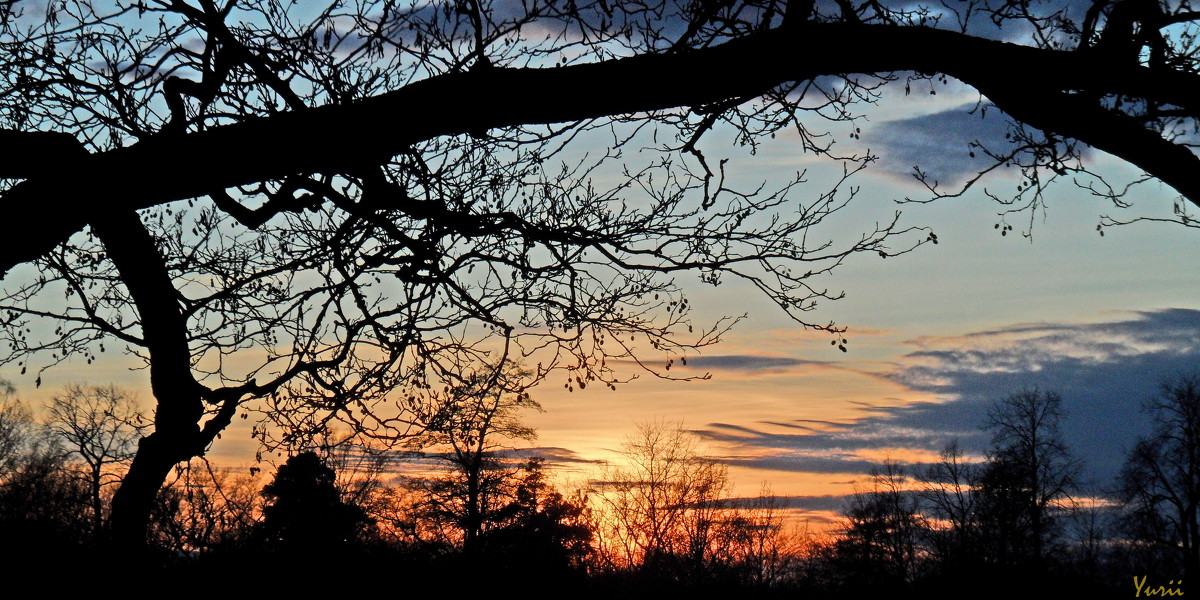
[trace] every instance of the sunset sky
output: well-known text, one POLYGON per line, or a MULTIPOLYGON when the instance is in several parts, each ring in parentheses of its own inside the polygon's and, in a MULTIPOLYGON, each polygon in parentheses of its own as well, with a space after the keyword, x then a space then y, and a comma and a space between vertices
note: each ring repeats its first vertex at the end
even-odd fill
MULTIPOLYGON (((1031 240, 1029 213, 1007 217, 1013 228, 1005 237, 995 227, 1001 207, 977 192, 927 205, 895 205, 892 199, 923 196, 909 174, 916 163, 946 183, 975 172, 966 147, 973 140, 1002 144, 1005 120, 993 110, 985 120, 969 113, 979 95, 953 83, 940 87, 937 102, 890 93, 863 127, 861 145, 882 157, 857 183, 863 186, 853 217, 870 224, 898 207, 904 211, 903 223, 931 225, 941 243, 898 258, 858 257, 827 278, 830 288, 846 290, 845 299, 820 306, 819 316, 849 327, 847 354, 830 347, 828 335, 798 330, 774 305, 744 286, 693 287, 698 315, 750 315, 723 343, 688 361, 685 373, 712 373, 709 381, 667 382, 648 377, 614 391, 569 392, 551 385, 535 393, 548 411, 530 418, 541 430, 540 445, 569 450, 565 457, 592 459, 608 456, 637 422, 658 418, 679 422, 704 440, 710 452, 730 465, 738 495, 754 495, 762 480, 817 522, 831 517, 874 465, 888 457, 910 465, 934 459, 942 446, 956 438, 979 457, 990 440, 979 427, 992 400, 1031 386, 1060 393, 1067 413, 1064 432, 1071 450, 1085 463, 1088 489, 1098 493, 1110 486, 1127 450, 1149 424, 1139 407, 1165 377, 1197 369, 1200 359, 1200 234, 1177 225, 1142 223, 1096 231, 1102 214, 1121 219, 1170 213, 1174 192, 1154 182, 1136 190, 1141 206, 1123 211, 1064 180, 1050 191, 1045 211, 1034 215, 1031 240)), ((772 170, 820 169, 815 161, 790 154, 787 140, 777 140, 746 165, 741 176, 769 178, 772 170)), ((1104 154, 1090 153, 1088 166, 1118 182, 1138 174, 1104 154)), ((988 179, 989 189, 1012 189, 1016 178, 988 179)))
MULTIPOLYGON (((532 390, 546 412, 526 416, 541 434, 535 445, 557 465, 561 480, 584 482, 597 462, 611 458, 637 423, 655 419, 678 421, 701 438, 707 451, 730 466, 736 495, 754 495, 764 480, 793 507, 819 520, 830 518, 873 465, 888 457, 907 464, 930 460, 954 438, 979 455, 989 440, 978 428, 990 401, 1029 386, 1060 392, 1068 413, 1065 432, 1072 451, 1085 461, 1094 490, 1107 487, 1131 444, 1148 422, 1137 408, 1164 377, 1200 366, 1200 232, 1175 225, 1144 223, 1106 229, 1103 238, 1095 230, 1103 213, 1119 218, 1170 213, 1174 192, 1153 182, 1134 189, 1140 205, 1124 212, 1063 180, 1050 191, 1046 210, 1033 216, 1032 240, 1021 235, 1031 227, 1028 212, 1007 218, 1013 229, 1004 237, 996 227, 1000 207, 977 191, 926 205, 893 203, 904 196, 923 197, 909 174, 916 163, 944 182, 959 181, 979 165, 966 155, 969 141, 1003 144, 1004 118, 992 110, 986 119, 969 113, 979 95, 951 82, 932 97, 925 91, 906 98, 902 85, 893 85, 862 127, 861 141, 846 140, 880 155, 882 160, 854 180, 863 190, 839 222, 848 234, 903 210, 902 224, 931 226, 941 242, 894 258, 855 257, 820 283, 847 293, 843 300, 821 304, 809 318, 848 326, 848 353, 838 352, 826 334, 802 330, 760 293, 733 280, 714 288, 684 277, 678 280, 691 295, 695 323, 710 323, 724 315, 749 315, 724 340, 672 371, 681 375, 711 373, 709 381, 667 382, 646 374, 614 391, 593 387, 572 393, 551 384, 532 390)), ((813 194, 829 181, 831 164, 797 152, 795 140, 783 134, 753 155, 723 147, 719 133, 710 142, 714 150, 733 153, 728 170, 743 182, 773 180, 809 168, 813 194)), ((69 382, 114 383, 136 391, 148 403, 147 374, 113 360, 89 367, 77 361, 48 372, 40 389, 12 365, 0 372, 28 401, 40 402, 69 382)), ((228 432, 210 455, 232 465, 252 460, 254 446, 245 428, 228 432)), ((1139 174, 1107 156, 1092 153, 1088 165, 1120 182, 1139 174)), ((1017 180, 1000 175, 988 181, 990 189, 1010 190, 1017 180)), ((831 130, 843 140, 851 126, 833 123, 831 130)))

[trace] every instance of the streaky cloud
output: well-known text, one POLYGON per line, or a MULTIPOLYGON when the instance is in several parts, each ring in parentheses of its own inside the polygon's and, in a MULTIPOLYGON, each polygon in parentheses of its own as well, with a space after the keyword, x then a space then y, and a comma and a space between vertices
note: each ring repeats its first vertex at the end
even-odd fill
POLYGON ((917 338, 908 342, 915 349, 875 376, 898 384, 927 400, 859 404, 868 409, 863 416, 838 422, 800 420, 751 424, 713 423, 694 432, 702 438, 745 450, 740 456, 727 457, 721 462, 746 468, 818 473, 868 473, 877 464, 862 457, 891 449, 936 452, 955 439, 971 454, 982 457, 991 440, 983 428, 990 404, 1005 396, 1032 387, 1060 394, 1066 414, 1062 432, 1071 451, 1084 462, 1093 483, 1103 486, 1112 480, 1137 437, 1149 432, 1149 418, 1140 407, 1158 392, 1160 382, 1176 374, 1200 371, 1200 310, 1185 308, 1166 309, 1108 313, 1103 320, 1079 323, 1057 322, 1015 324, 952 336, 917 338))
POLYGON ((779 370, 802 366, 831 366, 830 362, 807 360, 784 356, 732 355, 713 355, 711 356, 700 356, 687 358, 687 366, 705 369, 735 371, 752 371, 779 370))
POLYGON ((729 466, 763 470, 827 474, 866 474, 879 465, 866 459, 847 456, 798 453, 780 454, 762 457, 726 458, 718 461, 729 466))
MULTIPOLYGON (((788 509, 798 509, 810 511, 837 511, 843 508, 849 501, 852 495, 825 495, 813 496, 790 495, 786 496, 771 496, 777 507, 788 509)), ((761 505, 761 499, 756 497, 740 497, 727 500, 731 507, 738 508, 755 508, 761 505)))

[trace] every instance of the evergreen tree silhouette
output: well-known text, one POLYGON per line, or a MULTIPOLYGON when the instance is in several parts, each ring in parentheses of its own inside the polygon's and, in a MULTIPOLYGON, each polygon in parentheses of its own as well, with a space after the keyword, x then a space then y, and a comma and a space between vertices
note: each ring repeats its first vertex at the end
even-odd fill
POLYGON ((279 468, 274 480, 262 489, 262 494, 267 500, 260 526, 260 540, 266 550, 286 555, 306 555, 317 558, 352 548, 359 540, 363 528, 371 522, 361 507, 343 501, 335 484, 335 473, 313 452, 304 452, 291 457, 279 468))

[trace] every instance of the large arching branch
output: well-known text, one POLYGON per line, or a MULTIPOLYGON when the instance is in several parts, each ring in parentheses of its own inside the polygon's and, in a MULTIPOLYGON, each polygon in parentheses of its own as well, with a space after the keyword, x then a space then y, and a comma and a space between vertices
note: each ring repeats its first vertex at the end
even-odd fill
POLYGON ((435 77, 359 102, 294 111, 188 134, 160 136, 131 146, 60 162, 52 175, 31 168, 28 179, 12 188, 1 198, 8 218, 30 234, 0 238, 0 271, 38 257, 101 214, 205 195, 213 190, 284 177, 294 173, 356 171, 366 164, 379 164, 413 144, 436 137, 519 125, 544 124, 705 104, 762 93, 782 83, 828 75, 901 71, 942 72, 995 94, 998 104, 1032 125, 1061 132, 1135 163, 1200 205, 1200 193, 1184 184, 1200 167, 1200 159, 1184 148, 1164 162, 1145 161, 1146 143, 1124 144, 1130 140, 1061 121, 1063 93, 1083 90, 1094 96, 1120 94, 1166 103, 1200 116, 1200 76, 1111 61, 1104 53, 1042 49, 978 38, 952 31, 884 25, 806 23, 749 35, 718 46, 688 52, 639 56, 576 66, 539 69, 487 68, 435 77), (1025 96, 1013 103, 1017 91, 1025 96))

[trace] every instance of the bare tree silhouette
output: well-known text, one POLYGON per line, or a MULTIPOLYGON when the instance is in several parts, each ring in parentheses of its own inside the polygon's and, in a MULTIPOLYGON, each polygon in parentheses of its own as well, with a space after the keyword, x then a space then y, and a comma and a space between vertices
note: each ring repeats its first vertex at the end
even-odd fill
POLYGON ((1200 375, 1182 375, 1163 383, 1160 394, 1144 403, 1144 409, 1153 416, 1154 430, 1150 436, 1140 438, 1131 450, 1118 479, 1119 498, 1125 505, 1121 517, 1126 531, 1136 543, 1150 545, 1152 549, 1163 553, 1153 568, 1181 568, 1186 578, 1200 571, 1200 486, 1196 474, 1200 468, 1200 375))
POLYGON ((919 509, 919 498, 916 492, 909 488, 910 482, 904 467, 889 459, 879 468, 872 469, 869 487, 856 492, 843 511, 845 525, 842 538, 837 542, 837 555, 845 576, 856 585, 889 586, 905 585, 915 580, 924 551, 923 539, 927 524, 919 509))
POLYGON ((1078 486, 1082 467, 1066 447, 1060 427, 1064 415, 1061 398, 1057 393, 1031 387, 1001 398, 991 405, 984 427, 993 436, 987 464, 979 474, 977 500, 979 504, 978 512, 984 516, 982 527, 991 529, 985 535, 996 548, 992 551, 1001 563, 1015 563, 1042 570, 1060 538, 1063 510, 1057 507, 1058 502, 1070 499, 1078 486))
POLYGON ((462 548, 468 554, 477 553, 486 530, 503 524, 502 508, 511 505, 517 493, 519 468, 515 465, 506 465, 498 453, 506 448, 506 443, 518 440, 532 441, 537 433, 522 421, 520 410, 542 410, 523 387, 528 374, 511 364, 496 372, 488 368, 466 375, 464 383, 446 392, 446 397, 438 403, 441 409, 423 424, 424 433, 414 441, 425 451, 440 455, 447 463, 447 475, 426 480, 423 491, 430 518, 446 523, 460 534, 462 548))
POLYGON ((677 578, 681 581, 702 579, 716 548, 729 489, 727 467, 699 453, 697 440, 681 428, 682 424, 657 421, 639 424, 620 449, 624 460, 607 468, 596 483, 600 522, 598 532, 603 562, 610 568, 641 570, 654 577, 677 578))
POLYGON ((81 462, 83 467, 82 475, 90 495, 92 516, 93 536, 98 539, 103 536, 107 523, 105 489, 120 482, 124 469, 134 456, 137 441, 148 422, 138 409, 135 398, 129 393, 112 386, 90 386, 71 384, 51 400, 46 428, 57 439, 68 456, 81 462))

